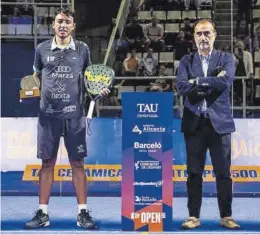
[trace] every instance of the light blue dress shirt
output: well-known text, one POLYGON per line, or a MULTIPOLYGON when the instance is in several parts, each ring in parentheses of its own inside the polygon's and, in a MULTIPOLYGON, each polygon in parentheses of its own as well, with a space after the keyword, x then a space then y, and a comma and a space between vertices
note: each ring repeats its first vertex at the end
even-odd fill
MULTIPOLYGON (((206 56, 204 56, 200 55, 200 57, 202 64, 202 68, 204 75, 204 77, 207 77, 207 73, 209 64, 210 54, 206 56)), ((204 98, 201 108, 202 113, 206 113, 207 109, 207 103, 205 99, 204 98)))

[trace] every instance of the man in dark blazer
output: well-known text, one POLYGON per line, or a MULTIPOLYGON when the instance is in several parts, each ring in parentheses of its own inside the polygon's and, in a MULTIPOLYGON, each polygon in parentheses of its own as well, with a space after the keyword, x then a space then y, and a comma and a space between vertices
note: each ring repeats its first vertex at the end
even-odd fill
POLYGON ((230 88, 234 79, 235 67, 233 56, 228 53, 217 51, 213 47, 216 36, 215 24, 211 20, 203 19, 195 23, 194 28, 194 37, 198 51, 193 55, 186 55, 181 59, 177 76, 177 87, 179 94, 185 96, 185 100, 184 111, 182 121, 182 131, 184 133, 187 155, 187 165, 188 177, 187 182, 188 202, 189 218, 182 225, 183 228, 190 229, 200 226, 200 213, 202 198, 202 176, 205 165, 207 149, 209 150, 216 178, 218 204, 220 212, 220 224, 227 228, 239 228, 239 226, 231 217, 232 211, 231 207, 232 201, 232 180, 230 175, 231 155, 231 132, 235 132, 235 127, 230 108, 230 88))

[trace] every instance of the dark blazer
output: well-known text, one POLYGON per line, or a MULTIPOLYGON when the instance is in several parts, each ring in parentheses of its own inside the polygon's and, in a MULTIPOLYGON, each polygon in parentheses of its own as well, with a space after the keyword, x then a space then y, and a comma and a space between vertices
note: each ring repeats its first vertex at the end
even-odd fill
POLYGON ((207 77, 204 77, 201 60, 197 51, 194 55, 187 55, 182 58, 178 69, 177 80, 177 87, 179 94, 185 96, 184 111, 182 121, 182 131, 188 133, 195 133, 199 124, 201 113, 201 108, 203 100, 206 99, 207 103, 209 117, 214 128, 217 133, 221 134, 235 132, 235 126, 231 113, 230 100, 230 89, 234 79, 235 69, 235 63, 232 54, 215 50, 213 49, 210 57, 207 77), (221 70, 227 71, 225 75, 220 77, 216 77, 221 70), (188 80, 198 78, 198 83, 190 83, 188 80))

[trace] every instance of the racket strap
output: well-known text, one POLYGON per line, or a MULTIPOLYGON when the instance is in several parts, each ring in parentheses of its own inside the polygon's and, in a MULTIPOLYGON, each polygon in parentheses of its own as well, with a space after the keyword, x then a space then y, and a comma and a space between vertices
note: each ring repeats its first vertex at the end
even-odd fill
POLYGON ((94 110, 95 105, 95 101, 93 100, 91 100, 88 111, 87 117, 86 121, 87 119, 87 134, 90 136, 92 133, 90 126, 94 110))
POLYGON ((90 127, 91 119, 87 119, 89 118, 85 119, 87 120, 87 133, 90 137, 92 135, 92 131, 90 127))

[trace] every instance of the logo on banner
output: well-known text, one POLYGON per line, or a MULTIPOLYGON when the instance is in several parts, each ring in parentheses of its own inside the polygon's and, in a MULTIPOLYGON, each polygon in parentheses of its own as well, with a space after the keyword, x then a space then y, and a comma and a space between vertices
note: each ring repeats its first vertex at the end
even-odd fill
POLYGON ((139 219, 139 218, 141 219, 141 223, 149 224, 150 223, 160 223, 163 221, 161 220, 166 218, 166 214, 163 212, 164 213, 158 212, 144 212, 140 213, 136 212, 132 212, 134 213, 131 213, 131 219, 139 219))
POLYGON ((165 213, 155 212, 142 212, 141 215, 141 222, 144 223, 161 223, 163 218, 165 218, 165 213))
POLYGON ((163 183, 163 180, 159 180, 161 181, 153 182, 134 182, 133 185, 136 186, 149 186, 162 187, 163 183))
POLYGON ((158 150, 162 148, 162 144, 159 142, 150 143, 146 143, 134 142, 134 149, 138 149, 140 153, 141 152, 156 152, 158 150))
MULTIPOLYGON (((93 164, 95 165, 84 165, 84 167, 85 173, 88 178, 89 181, 102 181, 119 182, 121 179, 122 173, 121 166, 119 165, 99 165, 93 164)), ((55 167, 54 176, 54 180, 57 181, 71 181, 72 179, 72 170, 70 165, 58 165, 56 166, 55 167)), ((41 169, 41 165, 27 165, 25 171, 24 169, 23 180, 26 181, 34 181, 39 179, 40 169, 41 169)), ((78 146, 78 152, 85 151, 85 148, 83 144, 78 146)), ((42 154, 40 151, 38 154, 42 154)))
MULTIPOLYGON (((85 165, 85 171, 86 175, 90 181, 107 181, 120 182, 122 174, 122 170, 120 165, 85 165)), ((260 176, 260 166, 232 166, 231 171, 231 175, 234 182, 259 182, 260 176)), ((54 172, 54 181, 72 181, 72 170, 70 165, 63 166, 57 165, 54 172)), ((28 181, 33 181, 38 180, 39 175, 41 167, 41 165, 26 165, 23 175, 23 180, 28 181)), ((188 175, 187 170, 185 165, 174 165, 173 170, 173 182, 186 182, 188 175)), ((213 169, 211 165, 207 165, 204 170, 202 176, 204 181, 209 182, 215 182, 215 175, 213 169)), ((140 161, 135 163, 135 167, 138 167, 138 171, 140 168, 140 161)), ((23 153, 28 153, 22 149, 19 149, 23 153)), ((40 150, 37 154, 43 154, 40 150)), ((16 157, 21 157, 17 153, 16 157)), ((17 141, 21 141, 21 139, 17 139, 17 141)), ((23 136, 24 138, 23 140, 27 137, 23 136)), ((13 151, 9 152, 12 153, 13 151)))
POLYGON ((167 130, 163 127, 156 127, 153 125, 143 125, 143 127, 141 131, 137 125, 135 125, 132 131, 134 133, 138 133, 139 135, 143 133, 163 133, 167 130))
POLYGON ((161 205, 161 199, 159 202, 156 198, 147 196, 135 196, 135 205, 151 205, 149 204, 157 205, 161 205), (155 203, 156 202, 158 203, 155 203))
POLYGON ((140 135, 141 133, 142 135, 142 132, 138 127, 136 124, 135 126, 132 131, 132 132, 137 133, 140 135))
POLYGON ((135 196, 135 202, 153 202, 157 201, 157 199, 153 197, 145 196, 135 196))
POLYGON ((135 162, 135 170, 137 171, 138 169, 145 170, 145 169, 149 170, 154 169, 158 170, 162 168, 162 166, 161 166, 159 161, 139 161, 135 162))
POLYGON ((159 104, 157 103, 143 104, 145 103, 138 103, 137 106, 138 112, 137 117, 140 118, 155 118, 159 117, 157 113, 158 113, 158 108, 159 104))

